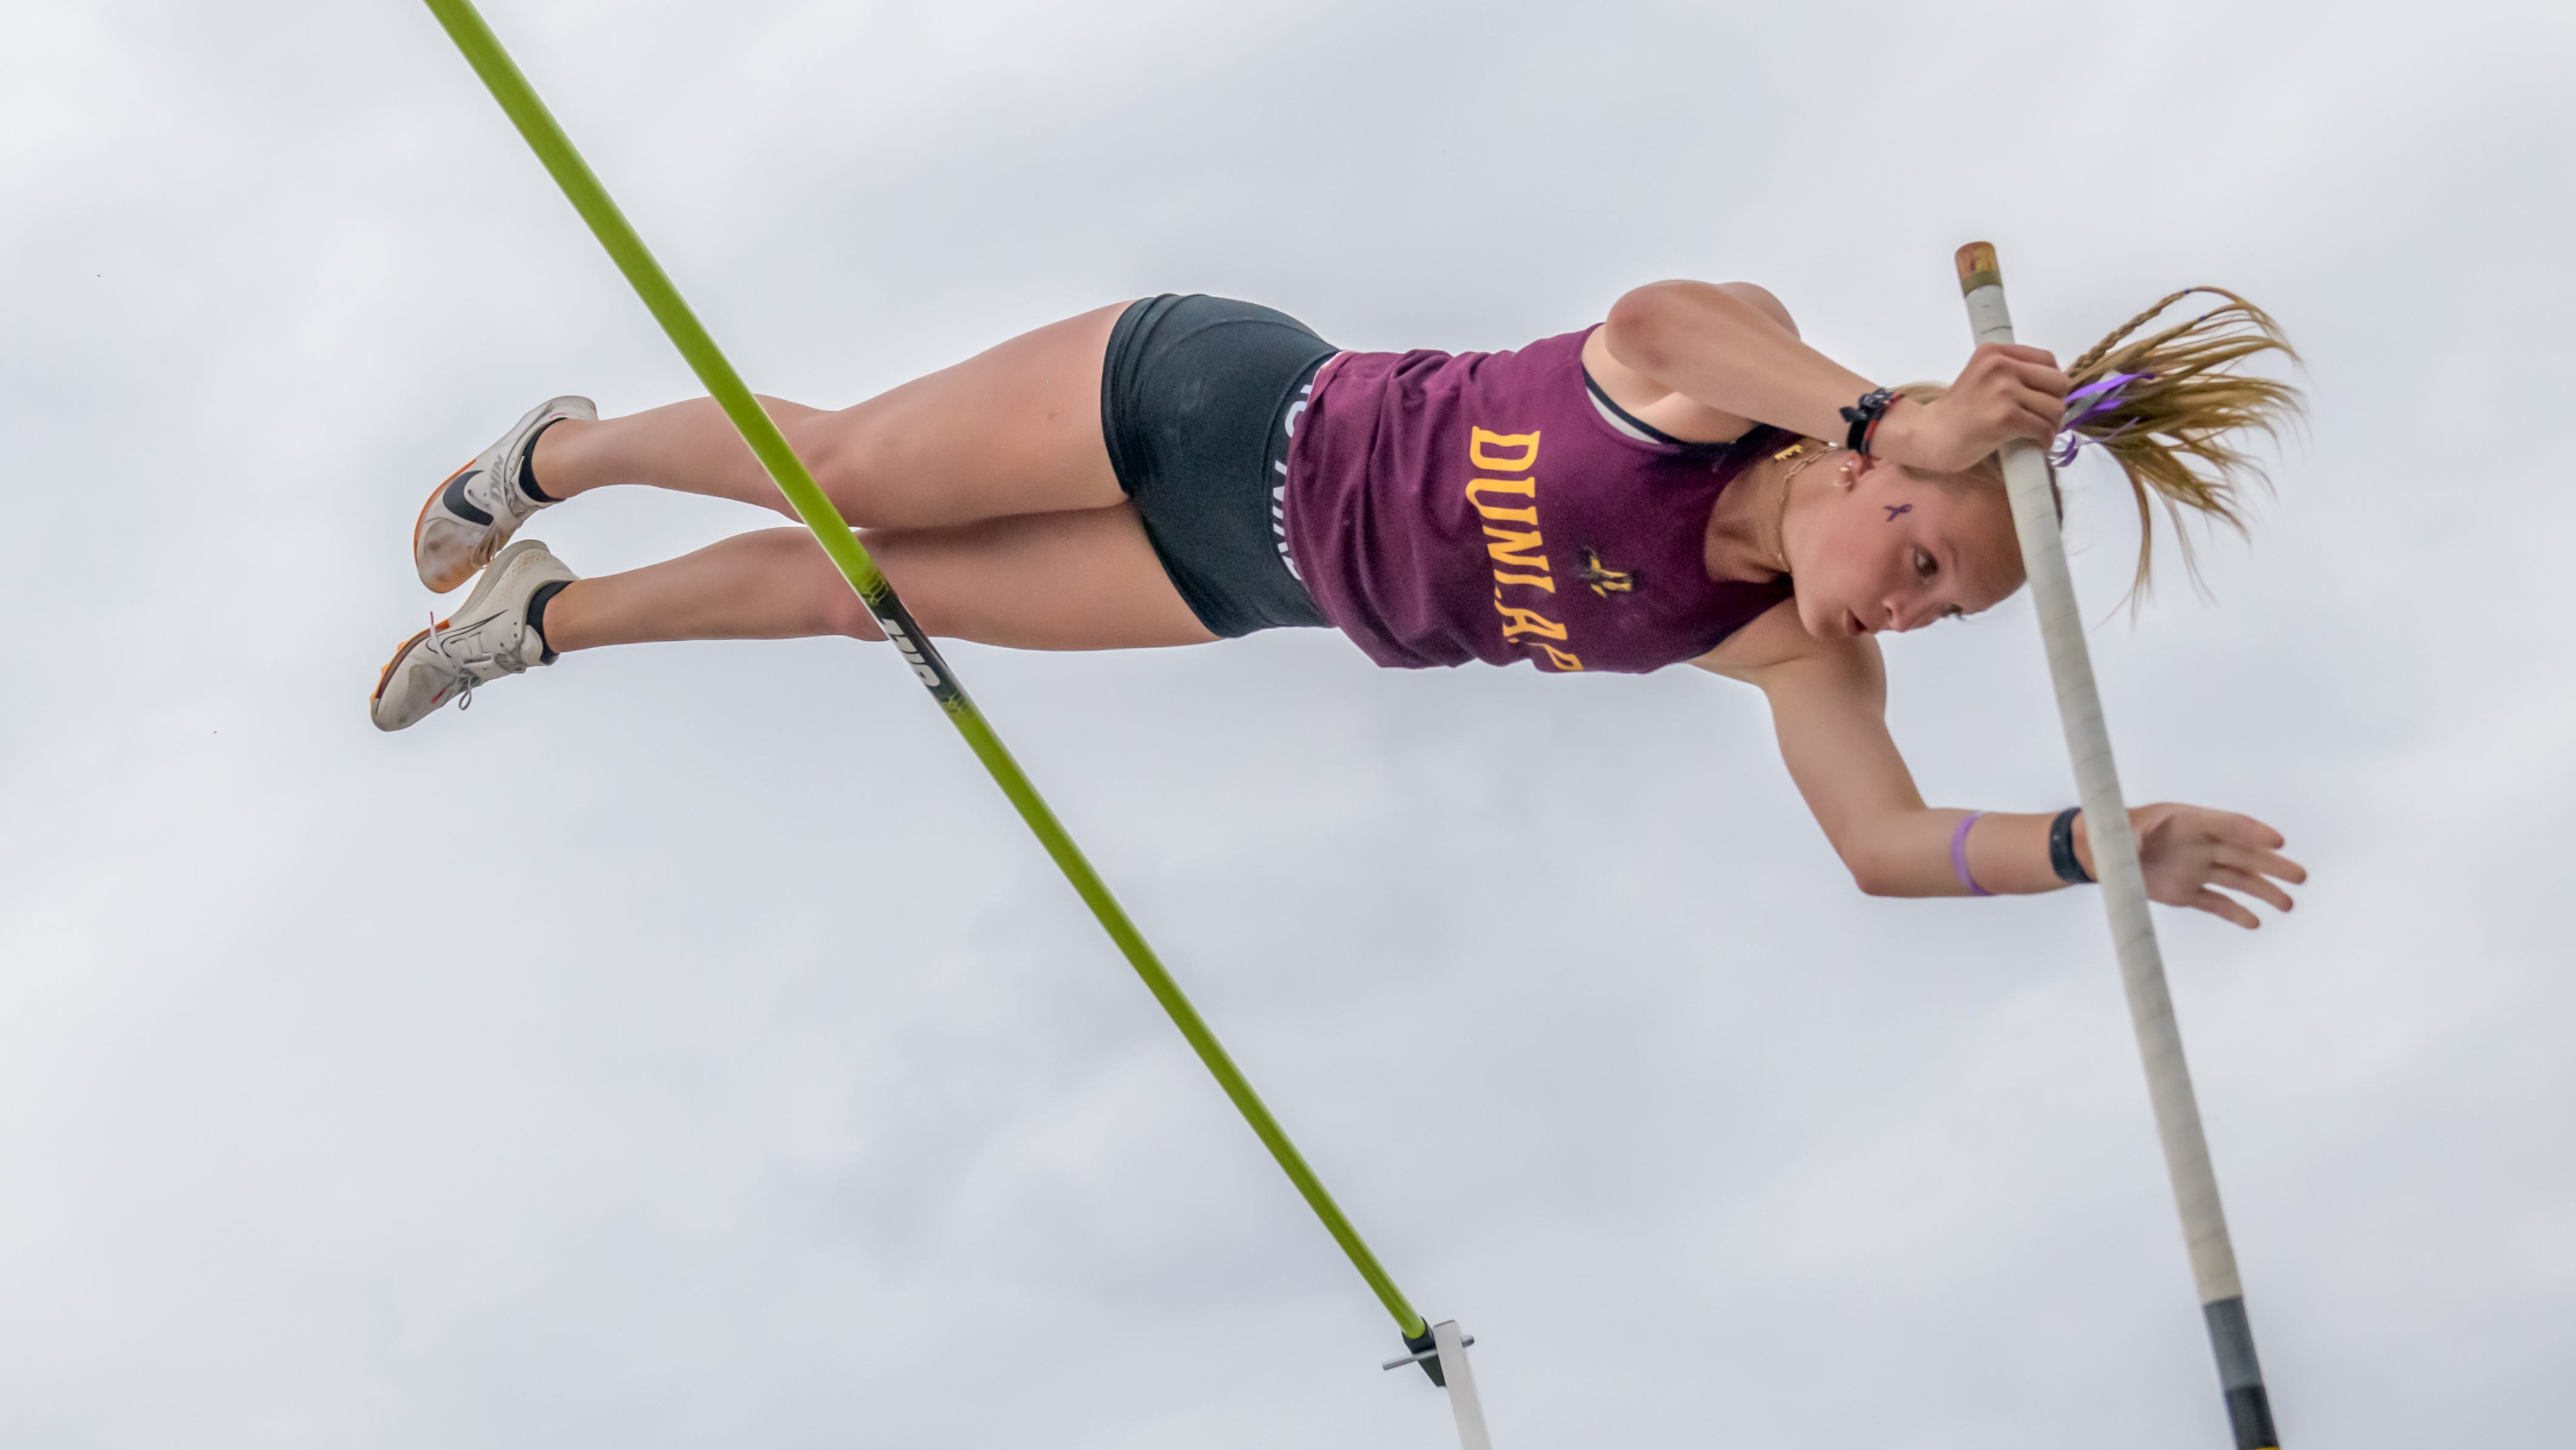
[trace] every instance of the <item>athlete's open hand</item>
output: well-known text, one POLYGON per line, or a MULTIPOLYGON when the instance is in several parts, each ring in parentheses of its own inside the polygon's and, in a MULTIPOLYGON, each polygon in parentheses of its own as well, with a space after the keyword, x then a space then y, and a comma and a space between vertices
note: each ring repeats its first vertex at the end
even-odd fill
MULTIPOLYGON (((2285 839, 2271 827, 2250 817, 2186 804, 2160 803, 2133 808, 2130 813, 2148 894, 2154 902, 2203 910, 2249 930, 2259 927, 2259 919, 2245 905, 2219 888, 2263 900, 2279 911, 2290 911, 2294 902, 2278 883, 2303 884, 2307 874, 2301 865, 2277 853, 2285 839)), ((2080 861, 2098 877, 2081 815, 2074 836, 2080 861)))
POLYGON ((1900 464, 1935 473, 1957 473, 1972 467, 2009 439, 2021 438, 2046 446, 2060 429, 2069 382, 2051 353, 2039 348, 1992 343, 1979 346, 1947 393, 1926 405, 1901 400, 1884 415, 1872 451, 1900 464))

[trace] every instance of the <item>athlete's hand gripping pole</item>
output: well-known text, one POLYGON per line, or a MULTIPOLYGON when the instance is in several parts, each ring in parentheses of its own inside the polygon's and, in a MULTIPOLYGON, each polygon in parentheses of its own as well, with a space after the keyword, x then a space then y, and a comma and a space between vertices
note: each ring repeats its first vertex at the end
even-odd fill
MULTIPOLYGON (((2238 1450, 2275 1450, 2278 1441, 2253 1343, 2237 1269, 2152 923, 2129 816, 2124 805, 2063 544, 2050 465, 2040 445, 2014 439, 2001 449, 2004 473, 2075 773, 2094 864, 2149 1085, 2153 1109, 2225 1395, 2227 1409, 2238 1450)), ((1995 250, 1987 243, 1971 243, 1955 256, 1976 343, 2011 343, 2015 340, 1995 250)))
POLYGON ((847 524, 694 314, 470 0, 424 0, 454 43, 843 575, 1170 1018, 1393 1318, 1410 1348, 1431 1341, 1435 1328, 1414 1310, 961 686, 847 524))

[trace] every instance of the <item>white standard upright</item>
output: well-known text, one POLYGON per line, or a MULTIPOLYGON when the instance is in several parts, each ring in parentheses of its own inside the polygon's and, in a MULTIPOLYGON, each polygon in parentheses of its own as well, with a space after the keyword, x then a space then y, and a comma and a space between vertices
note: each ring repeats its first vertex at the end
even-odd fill
POLYGON ((1413 1353, 1385 1362, 1382 1368, 1392 1371, 1411 1365, 1421 1367, 1433 1383, 1445 1387, 1453 1410, 1463 1450, 1491 1450, 1491 1443, 1466 1348, 1475 1342, 1472 1336, 1464 1335, 1455 1321, 1443 1321, 1406 1340, 1413 1353))
POLYGON ((1454 1320, 1431 1326, 1463 1450, 1491 1450, 1491 1444, 1473 1374, 1464 1346, 1464 1338, 1454 1320))
MULTIPOLYGON (((2245 1309, 2239 1277, 2153 926, 2129 817, 2125 808, 2060 532, 2056 491, 2044 449, 2016 440, 2002 449, 2004 473, 2075 773, 2089 841, 2148 1082, 2155 1117, 2238 1450, 2276 1450, 2278 1443, 2245 1309)), ((2015 340, 1996 254, 1989 243, 1971 243, 1956 254, 1960 280, 1976 342, 2010 344, 2015 340)))

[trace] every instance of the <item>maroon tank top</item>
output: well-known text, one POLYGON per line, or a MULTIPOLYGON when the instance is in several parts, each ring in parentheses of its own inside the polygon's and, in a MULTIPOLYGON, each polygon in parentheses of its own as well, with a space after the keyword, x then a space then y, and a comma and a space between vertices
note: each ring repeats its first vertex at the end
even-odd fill
POLYGON ((1643 673, 1700 656, 1792 593, 1789 584, 1713 581, 1703 560, 1711 504, 1766 446, 1783 446, 1788 435, 1764 427, 1726 446, 1648 442, 1620 431, 1593 404, 1580 356, 1589 329, 1497 353, 1344 353, 1326 366, 1294 431, 1284 497, 1285 531, 1295 566, 1322 612, 1380 665, 1413 668, 1528 659, 1540 670, 1643 673))

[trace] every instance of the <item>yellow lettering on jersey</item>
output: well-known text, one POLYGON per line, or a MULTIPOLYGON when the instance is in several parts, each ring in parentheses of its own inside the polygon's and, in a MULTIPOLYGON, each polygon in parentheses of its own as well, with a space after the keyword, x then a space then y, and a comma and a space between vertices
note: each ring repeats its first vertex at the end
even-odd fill
POLYGON ((1536 510, 1538 431, 1510 435, 1470 426, 1470 466, 1483 474, 1520 476, 1477 476, 1465 485, 1466 499, 1482 518, 1495 582, 1495 608, 1504 620, 1503 638, 1543 653, 1542 666, 1565 672, 1584 669, 1579 657, 1544 641, 1568 639, 1567 627, 1533 610, 1505 603, 1502 592, 1505 587, 1528 587, 1553 595, 1556 590, 1536 510), (1526 529, 1497 528, 1496 524, 1528 524, 1526 529), (1487 495, 1517 504, 1488 503, 1487 495))
POLYGON ((1541 435, 1535 431, 1524 434, 1501 434, 1471 425, 1470 462, 1474 468, 1500 474, 1528 473, 1534 470, 1541 435), (1494 448, 1515 450, 1517 455, 1493 453, 1494 448))
POLYGON ((1479 477, 1470 480, 1465 489, 1466 496, 1482 517, 1490 521, 1538 524, 1534 502, 1535 478, 1501 479, 1479 477), (1520 496, 1534 499, 1530 506, 1519 508, 1502 508, 1487 503, 1479 496, 1480 492, 1520 496))
POLYGON ((1543 545, 1543 537, 1537 530, 1525 531, 1505 530, 1486 525, 1483 531, 1489 539, 1488 552, 1497 563, 1519 569, 1533 569, 1541 573, 1552 573, 1546 556, 1537 552, 1543 545))
POLYGON ((1512 606, 1503 602, 1498 593, 1494 603, 1495 610, 1505 619, 1503 634, 1508 640, 1524 635, 1535 635, 1554 640, 1564 640, 1568 637, 1565 627, 1533 611, 1512 606))

